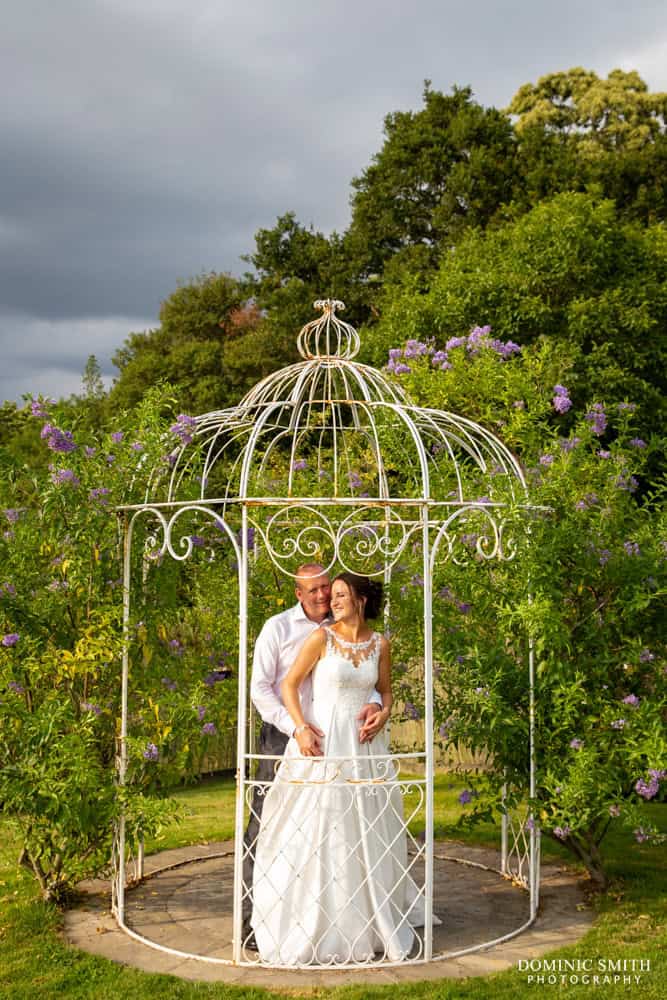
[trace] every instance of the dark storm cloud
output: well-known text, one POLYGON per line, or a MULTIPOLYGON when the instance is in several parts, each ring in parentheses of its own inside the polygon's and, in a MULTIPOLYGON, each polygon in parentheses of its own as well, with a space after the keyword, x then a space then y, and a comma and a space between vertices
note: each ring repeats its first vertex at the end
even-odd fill
POLYGON ((0 44, 0 80, 5 98, 0 106, 0 342, 2 353, 0 393, 11 398, 41 382, 53 393, 72 391, 89 353, 97 353, 106 371, 112 351, 130 330, 155 325, 160 301, 183 279, 206 270, 245 270, 239 256, 252 250, 254 232, 288 210, 325 232, 348 224, 349 179, 364 168, 381 143, 382 117, 392 109, 419 108, 424 77, 441 90, 469 83, 482 103, 503 106, 522 82, 579 64, 605 74, 616 65, 637 66, 654 90, 663 87, 667 14, 664 3, 568 2, 559 4, 478 2, 334 0, 309 5, 299 0, 215 0, 60 0, 55 4, 24 0, 5 13, 0 44))

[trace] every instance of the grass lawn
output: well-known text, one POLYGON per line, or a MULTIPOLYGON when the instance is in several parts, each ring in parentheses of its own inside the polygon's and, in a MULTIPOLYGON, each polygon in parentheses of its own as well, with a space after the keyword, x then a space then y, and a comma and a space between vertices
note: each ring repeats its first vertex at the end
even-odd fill
MULTIPOLYGON (((311 996, 342 1000, 363 1000, 376 997, 385 1000, 541 1000, 545 997, 564 998, 635 996, 647 1000, 663 1000, 667 993, 667 935, 664 927, 667 910, 667 871, 664 848, 634 845, 625 834, 611 834, 607 846, 612 887, 605 896, 594 900, 596 924, 577 946, 554 952, 549 957, 624 959, 649 959, 652 972, 643 976, 641 986, 528 985, 525 974, 514 969, 493 976, 379 988, 364 986, 312 991, 311 996)), ((168 976, 149 975, 63 946, 59 936, 60 913, 39 900, 35 882, 16 866, 19 845, 12 827, 5 821, 0 822, 0 998, 10 1000, 64 998, 95 1000, 160 1000, 164 998, 235 1000, 277 996, 261 989, 182 981, 168 976)), ((176 795, 184 811, 180 822, 167 829, 159 840, 146 846, 149 851, 228 838, 233 834, 234 787, 230 779, 213 778, 176 795)), ((438 776, 436 791, 437 835, 484 844, 498 845, 499 830, 483 826, 470 835, 451 829, 460 809, 456 800, 459 789, 448 776, 438 776)), ((547 860, 567 858, 563 849, 546 841, 543 852, 547 860)), ((667 830, 667 805, 653 805, 656 821, 667 830)))

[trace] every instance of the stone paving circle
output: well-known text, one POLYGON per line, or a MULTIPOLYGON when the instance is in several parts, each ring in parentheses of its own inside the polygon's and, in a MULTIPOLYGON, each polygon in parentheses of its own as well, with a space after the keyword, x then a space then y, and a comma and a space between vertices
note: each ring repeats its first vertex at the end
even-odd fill
MULTIPOLYGON (((509 941, 466 955, 424 964, 339 970, 288 970, 220 965, 171 955, 142 944, 120 930, 110 912, 110 883, 98 880, 81 883, 82 903, 65 913, 63 934, 68 945, 147 971, 169 974, 190 980, 215 981, 275 989, 314 988, 366 983, 377 985, 484 975, 514 967, 519 959, 536 958, 548 951, 576 942, 590 927, 593 919, 581 886, 574 875, 558 865, 542 865, 539 917, 531 927, 509 941)), ((146 879, 126 891, 126 923, 135 931, 162 945, 210 957, 231 957, 233 844, 230 840, 165 851, 145 859, 146 879)), ((498 869, 501 861, 498 851, 448 842, 436 842, 434 910, 443 923, 434 929, 434 950, 451 952, 502 936, 526 922, 529 914, 527 893, 495 872, 445 859, 452 857, 498 869)))

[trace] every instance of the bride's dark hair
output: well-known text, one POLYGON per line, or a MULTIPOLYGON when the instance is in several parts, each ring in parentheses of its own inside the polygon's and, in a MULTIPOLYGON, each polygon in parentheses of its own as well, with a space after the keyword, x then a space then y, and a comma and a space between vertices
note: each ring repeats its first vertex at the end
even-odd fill
POLYGON ((354 597, 366 598, 363 615, 366 620, 371 620, 377 618, 382 608, 383 600, 383 587, 381 583, 366 576, 362 576, 345 571, 338 574, 332 582, 332 586, 338 580, 345 581, 354 597))

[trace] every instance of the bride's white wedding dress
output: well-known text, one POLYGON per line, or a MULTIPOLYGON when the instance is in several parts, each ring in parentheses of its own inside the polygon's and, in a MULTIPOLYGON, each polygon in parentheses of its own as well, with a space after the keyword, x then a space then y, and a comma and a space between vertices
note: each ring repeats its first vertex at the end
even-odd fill
POLYGON ((424 925, 424 901, 409 868, 401 792, 384 732, 368 743, 360 744, 358 712, 368 701, 378 679, 380 636, 376 633, 365 643, 346 643, 326 627, 326 652, 314 668, 312 709, 304 706, 305 716, 325 733, 322 758, 303 758, 295 739, 290 740, 264 803, 254 865, 252 925, 261 959, 274 965, 340 964, 382 957, 395 962, 407 957, 417 942, 413 927, 424 925))

